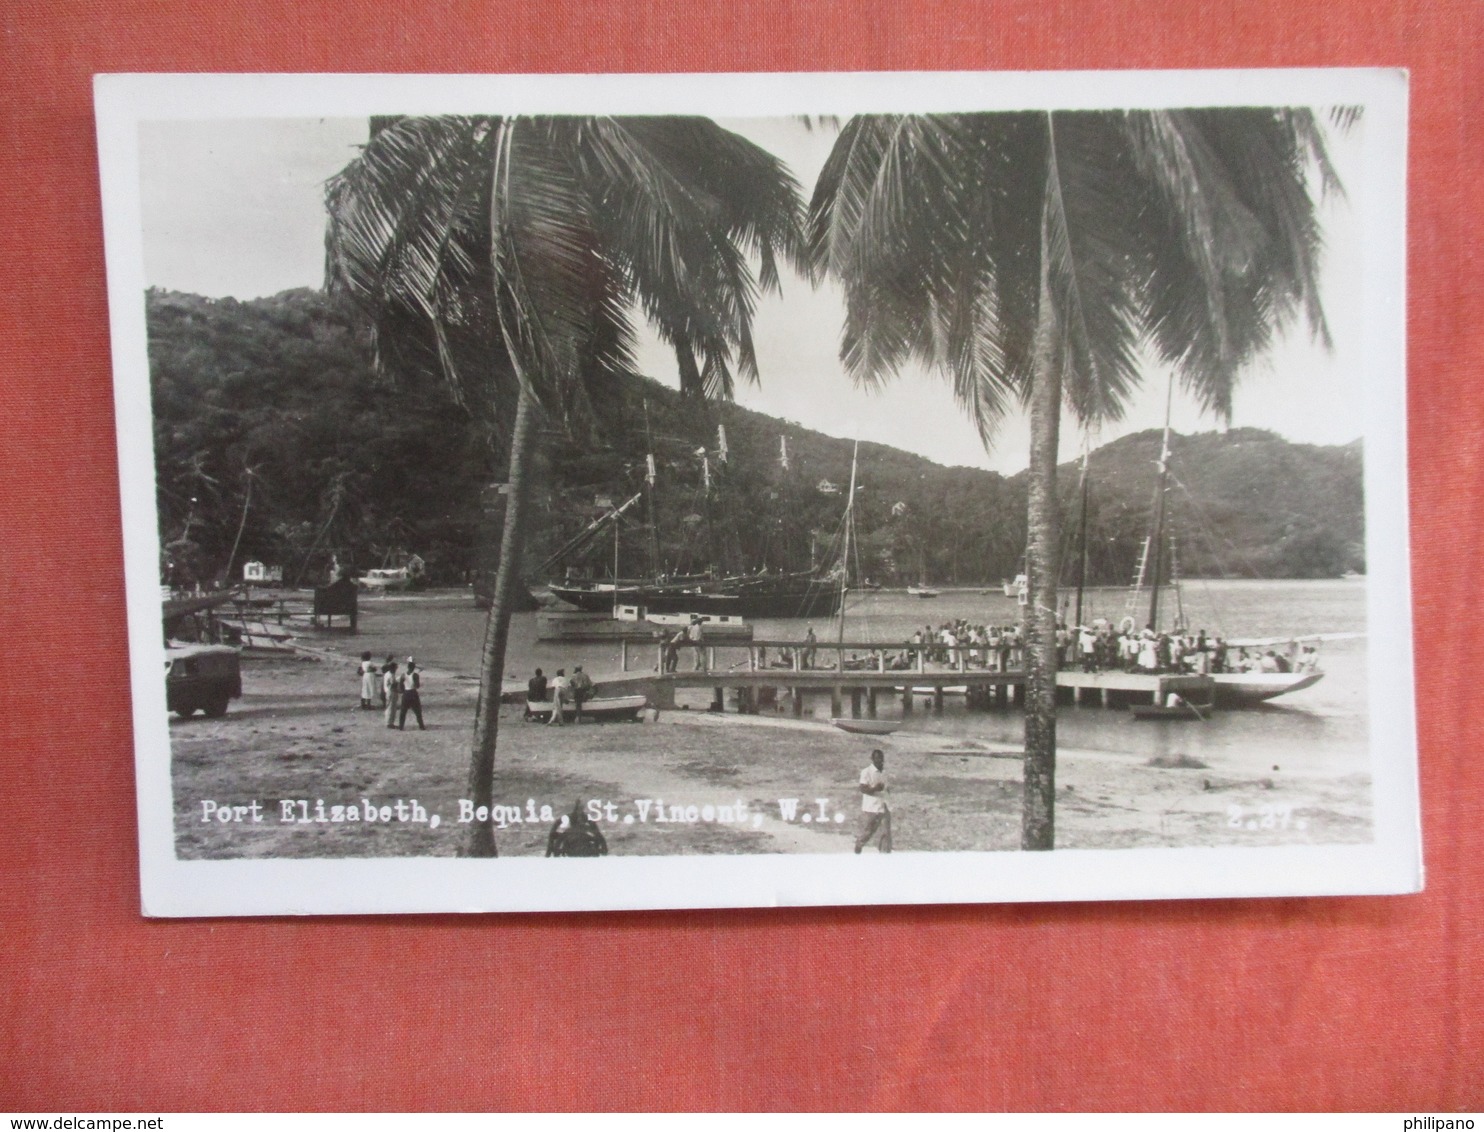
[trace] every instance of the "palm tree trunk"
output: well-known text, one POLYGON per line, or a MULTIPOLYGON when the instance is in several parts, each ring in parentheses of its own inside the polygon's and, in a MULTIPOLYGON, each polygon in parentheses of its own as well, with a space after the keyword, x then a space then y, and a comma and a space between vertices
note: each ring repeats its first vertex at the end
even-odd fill
POLYGON ((1051 850, 1054 845, 1055 758, 1056 754, 1056 593, 1055 560, 1058 544, 1057 463, 1061 401, 1061 376, 1055 354, 1055 317, 1050 288, 1049 242, 1043 217, 1038 324, 1036 330, 1030 406, 1031 441, 1027 519, 1026 572, 1027 576, 1026 641, 1025 749, 1023 775, 1022 850, 1051 850))
MULTIPOLYGON (((523 385, 519 394, 511 444, 506 506, 499 561, 481 656, 481 684, 476 714, 468 793, 476 810, 492 806, 494 765, 509 622, 514 606, 512 599, 519 579, 525 532, 525 514, 528 491, 526 469, 534 435, 533 422, 535 406, 531 391, 523 385)), ((491 821, 474 822, 466 854, 472 857, 494 857, 498 855, 491 821)))

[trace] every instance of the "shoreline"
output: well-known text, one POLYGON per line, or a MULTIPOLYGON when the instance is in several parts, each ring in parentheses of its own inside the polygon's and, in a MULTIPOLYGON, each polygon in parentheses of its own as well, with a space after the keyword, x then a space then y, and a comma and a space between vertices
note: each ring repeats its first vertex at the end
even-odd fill
MULTIPOLYGON (((554 726, 523 723, 520 706, 502 706, 494 794, 506 824, 496 832, 500 855, 543 855, 551 819, 581 803, 595 804, 611 855, 851 852, 861 807, 856 781, 875 745, 885 750, 897 851, 1016 851, 1020 845, 1020 754, 1012 742, 918 729, 877 737, 846 735, 825 722, 680 710, 661 712, 657 722, 554 726), (679 821, 655 820, 659 803, 681 807, 679 821)), ((177 855, 183 858, 454 856, 462 850, 470 825, 460 821, 479 680, 454 661, 458 651, 420 616, 418 598, 366 602, 360 635, 316 634, 310 639, 319 659, 246 659, 243 695, 222 719, 171 720, 177 855), (428 731, 386 729, 380 713, 359 710, 356 659, 368 649, 375 658, 416 656, 425 676, 422 698, 428 731), (398 818, 397 801, 410 816, 413 798, 429 820, 398 818), (335 806, 356 811, 356 820, 332 820, 335 806), (220 821, 235 805, 245 819, 220 821), (284 821, 284 801, 292 802, 293 821, 284 821)), ((1195 759, 1159 760, 1066 744, 1058 752, 1057 848, 1114 848, 1356 843, 1372 838, 1369 774, 1295 770, 1257 774, 1195 759)), ((542 651, 513 632, 506 672, 543 663, 542 651)), ((468 614, 447 594, 421 604, 468 614)))

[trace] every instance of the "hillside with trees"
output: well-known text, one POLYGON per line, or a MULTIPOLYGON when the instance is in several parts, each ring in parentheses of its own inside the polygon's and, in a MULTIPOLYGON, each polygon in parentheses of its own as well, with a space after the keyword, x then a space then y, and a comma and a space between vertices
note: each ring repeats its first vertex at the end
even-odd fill
MULTIPOLYGON (((323 581, 332 558, 356 571, 381 566, 400 552, 420 553, 438 585, 467 582, 494 554, 505 460, 502 438, 439 382, 398 386, 377 377, 372 339, 354 313, 318 292, 299 290, 248 302, 151 290, 146 296, 154 412, 158 501, 167 580, 188 584, 215 579, 253 559, 284 566, 286 581, 323 581)), ((545 420, 537 460, 536 525, 527 554, 528 575, 538 583, 538 564, 605 509, 645 490, 649 453, 656 459, 654 490, 626 513, 617 550, 622 574, 801 570, 832 555, 850 475, 852 443, 732 405, 698 401, 634 373, 616 384, 584 423, 545 420)), ((1363 569, 1362 448, 1295 445, 1258 429, 1173 437, 1168 505, 1182 575, 1316 577, 1363 569)), ((861 444, 857 499, 858 575, 883 583, 989 584, 1017 573, 1025 536, 1025 477, 947 466, 883 445, 861 444)), ((1155 430, 1123 437, 1092 453, 1088 498, 1088 581, 1113 585, 1130 580, 1149 529, 1160 437, 1155 430)), ((1080 462, 1061 468, 1064 580, 1075 580, 1080 462)), ((560 567, 601 575, 612 570, 613 539, 560 567)))

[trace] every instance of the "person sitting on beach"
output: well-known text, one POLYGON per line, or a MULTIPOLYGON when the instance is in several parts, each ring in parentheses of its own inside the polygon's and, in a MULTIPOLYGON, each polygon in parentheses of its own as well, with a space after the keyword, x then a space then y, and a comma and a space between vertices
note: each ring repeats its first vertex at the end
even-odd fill
POLYGON ((585 701, 590 698, 593 688, 593 681, 583 670, 582 665, 575 666, 574 675, 570 678, 569 689, 575 709, 576 722, 581 723, 583 706, 585 701))
POLYGON ((546 703, 547 693, 547 680, 542 669, 537 667, 534 676, 528 680, 528 693, 524 718, 528 720, 533 716, 532 705, 546 703))
POLYGON ((569 815, 565 813, 557 820, 549 834, 546 851, 546 857, 597 857, 607 855, 608 851, 606 840, 597 824, 587 816, 586 810, 579 798, 569 815))
POLYGON ((564 725, 563 710, 568 693, 569 682, 564 669, 558 669, 555 675, 550 682, 551 700, 552 704, 551 713, 548 723, 555 725, 564 725))

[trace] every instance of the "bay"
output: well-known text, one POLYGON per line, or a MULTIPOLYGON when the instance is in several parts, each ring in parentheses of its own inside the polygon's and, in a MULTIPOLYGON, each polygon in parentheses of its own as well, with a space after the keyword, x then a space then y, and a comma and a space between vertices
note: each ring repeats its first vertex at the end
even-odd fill
MULTIPOLYGON (((1325 678, 1312 687, 1256 708, 1216 712, 1209 721, 1137 721, 1125 712, 1093 706, 1063 706, 1058 713, 1058 744, 1138 761, 1184 756, 1228 772, 1334 775, 1370 773, 1366 639, 1325 642, 1319 651, 1325 678)), ((1180 595, 1190 626, 1228 637, 1272 637, 1320 633, 1364 633, 1366 628, 1366 580, 1356 578, 1327 580, 1186 580, 1180 595)), ((361 633, 353 643, 379 656, 417 654, 419 663, 467 680, 477 679, 485 617, 466 594, 444 593, 368 599, 362 602, 361 633)), ((851 595, 846 608, 846 639, 900 645, 915 629, 961 618, 980 624, 1014 624, 1021 614, 1018 604, 998 589, 946 589, 935 599, 921 599, 896 590, 851 595)), ((962 697, 949 696, 940 715, 922 709, 926 701, 919 696, 917 710, 903 718, 899 699, 882 697, 878 717, 900 719, 903 732, 933 733, 1010 748, 1021 745, 1024 719, 1019 711, 967 711, 962 697)), ((618 645, 537 641, 535 613, 512 618, 506 676, 524 679, 539 665, 549 673, 581 664, 598 679, 619 672, 618 645)), ((837 620, 769 619, 754 623, 757 639, 802 640, 811 625, 821 640, 835 640, 837 620)), ((1104 615, 1117 622, 1127 611, 1126 590, 1113 588, 1088 591, 1083 619, 1104 615)), ((651 670, 657 659, 647 648, 630 652, 629 672, 651 670)), ((827 695, 806 700, 805 715, 822 721, 830 715, 827 695)), ((711 695, 703 689, 679 700, 693 710, 703 710, 711 695)), ((720 664, 745 664, 745 652, 722 649, 720 664)))

